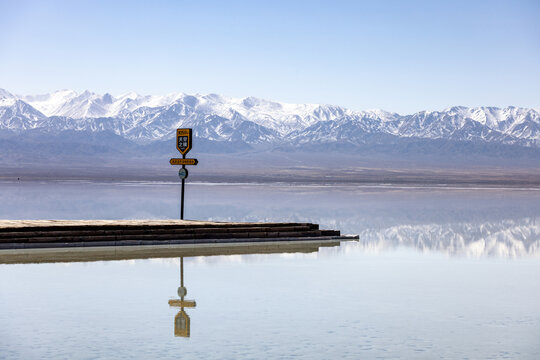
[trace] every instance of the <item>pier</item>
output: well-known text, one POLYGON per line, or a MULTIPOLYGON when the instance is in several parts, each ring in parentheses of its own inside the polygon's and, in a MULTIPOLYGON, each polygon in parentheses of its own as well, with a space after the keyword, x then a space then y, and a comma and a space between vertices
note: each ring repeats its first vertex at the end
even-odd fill
POLYGON ((189 220, 0 220, 0 250, 88 247, 149 246, 178 245, 221 244, 308 241, 315 241, 319 242, 357 239, 357 236, 342 236, 339 230, 320 230, 318 224, 308 223, 262 223, 193 221, 189 220))

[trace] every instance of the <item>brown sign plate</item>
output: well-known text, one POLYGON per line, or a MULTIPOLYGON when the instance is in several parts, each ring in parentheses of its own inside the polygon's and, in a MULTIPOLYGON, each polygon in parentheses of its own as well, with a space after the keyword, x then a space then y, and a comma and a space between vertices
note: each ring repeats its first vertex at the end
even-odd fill
POLYGON ((191 149, 192 147, 192 129, 188 128, 184 128, 186 129, 177 129, 176 140, 176 146, 179 152, 183 155, 187 154, 191 149))
POLYGON ((196 165, 198 164, 198 160, 193 158, 171 158, 170 160, 170 164, 173 165, 196 165))

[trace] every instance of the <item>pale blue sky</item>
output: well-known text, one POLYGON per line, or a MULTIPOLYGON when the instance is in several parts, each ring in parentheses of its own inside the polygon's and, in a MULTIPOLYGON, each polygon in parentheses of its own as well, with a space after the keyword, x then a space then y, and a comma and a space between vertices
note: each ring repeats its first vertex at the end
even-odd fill
POLYGON ((0 0, 0 87, 15 93, 28 94, 49 92, 58 89, 89 90, 117 95, 131 90, 144 94, 163 94, 171 92, 214 93, 237 97, 253 96, 288 102, 330 103, 357 109, 380 108, 405 114, 424 109, 440 109, 454 105, 478 106, 482 105, 540 107, 540 1, 202 1, 50 1, 0 0))

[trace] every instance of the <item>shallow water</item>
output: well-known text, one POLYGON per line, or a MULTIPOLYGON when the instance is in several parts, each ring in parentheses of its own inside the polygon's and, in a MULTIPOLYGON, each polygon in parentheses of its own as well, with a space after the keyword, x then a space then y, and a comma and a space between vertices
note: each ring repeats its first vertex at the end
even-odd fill
MULTIPOLYGON (((386 187, 187 184, 186 218, 243 221, 312 221, 327 227, 361 235, 359 242, 344 242, 338 247, 321 248, 314 253, 188 257, 183 259, 187 299, 196 300, 196 307, 184 309, 190 319, 190 338, 174 336, 174 320, 179 310, 166 303, 175 297, 180 281, 179 258, 40 264, 0 265, 0 358, 280 358, 319 359, 336 358, 508 358, 535 359, 540 357, 540 197, 540 190, 439 189, 386 187)), ((0 219, 105 219, 170 218, 178 216, 178 185, 164 183, 0 182, 0 219)))

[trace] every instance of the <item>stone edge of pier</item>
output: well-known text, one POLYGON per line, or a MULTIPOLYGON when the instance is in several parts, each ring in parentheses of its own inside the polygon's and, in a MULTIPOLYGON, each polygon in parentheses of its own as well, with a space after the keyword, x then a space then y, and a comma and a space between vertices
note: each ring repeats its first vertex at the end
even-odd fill
POLYGON ((186 245, 207 244, 221 244, 306 241, 342 241, 358 239, 358 236, 350 235, 342 236, 339 230, 320 230, 318 224, 299 222, 225 222, 182 220, 0 220, 0 250, 17 249, 72 248, 104 247, 186 245))

